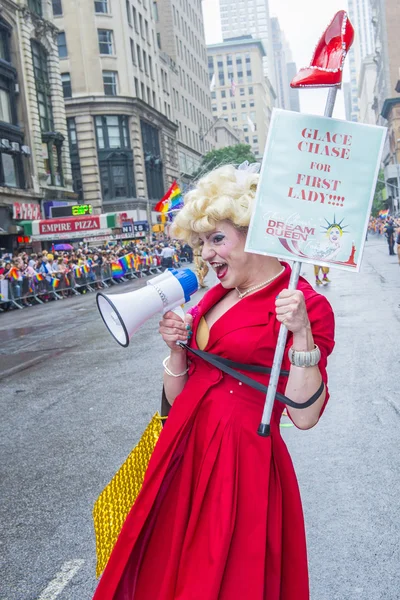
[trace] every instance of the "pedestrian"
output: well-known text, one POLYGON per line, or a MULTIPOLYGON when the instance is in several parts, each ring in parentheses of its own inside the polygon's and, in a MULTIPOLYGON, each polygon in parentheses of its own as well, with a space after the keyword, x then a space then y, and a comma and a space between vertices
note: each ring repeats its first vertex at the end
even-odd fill
POLYGON ((390 220, 386 226, 385 229, 385 235, 387 239, 389 250, 389 255, 395 255, 394 248, 394 244, 395 238, 394 240, 395 232, 394 225, 392 220, 390 220))
POLYGON ((169 245, 171 244, 166 244, 161 253, 161 264, 164 269, 172 268, 173 267, 173 263, 174 249, 169 245))
POLYGON ((400 225, 397 232, 396 244, 397 242, 397 250, 399 266, 400 266, 400 225))
MULTIPOLYGON (((266 394, 252 388, 175 343, 186 338, 190 348, 203 350, 234 362, 231 367, 244 371, 246 365, 265 367, 272 365, 280 324, 284 324, 289 332, 283 365, 278 390, 297 404, 287 409, 294 424, 301 429, 309 429, 317 423, 328 401, 326 359, 333 349, 334 319, 329 302, 300 277, 298 290, 288 290, 291 267, 275 258, 245 252, 245 242, 259 175, 229 165, 217 169, 198 181, 195 188, 186 195, 184 208, 175 217, 173 235, 195 247, 201 247, 202 257, 214 270, 220 283, 206 293, 184 322, 173 311, 165 314, 160 323, 160 332, 170 351, 165 361, 164 388, 165 396, 172 408, 150 461, 141 491, 126 520, 94 596, 94 600, 309 600, 306 546, 301 501, 295 474, 288 451, 281 437, 279 424, 284 405, 275 400, 271 422, 271 436, 266 438, 257 434, 266 394)), ((265 372, 249 375, 266 385, 270 377, 265 372)))
POLYGON ((318 265, 314 265, 315 282, 317 286, 322 285, 326 285, 330 283, 331 281, 328 277, 328 276, 330 269, 327 267, 322 267, 318 265), (322 276, 323 274, 322 281, 319 276, 320 273, 320 269, 322 272, 322 276))

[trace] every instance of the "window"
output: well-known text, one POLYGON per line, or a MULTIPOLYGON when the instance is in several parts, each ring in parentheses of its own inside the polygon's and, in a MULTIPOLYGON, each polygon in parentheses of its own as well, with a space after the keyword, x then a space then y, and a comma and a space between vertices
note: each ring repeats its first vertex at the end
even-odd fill
POLYGON ((245 100, 244 102, 241 102, 241 108, 244 109, 247 107, 245 100))
POLYGON ((69 145, 71 165, 72 174, 73 182, 73 188, 74 192, 78 194, 79 200, 83 201, 83 188, 78 146, 77 137, 75 118, 67 118, 67 125, 69 145))
POLYGON ((164 194, 164 187, 163 164, 161 156, 159 137, 159 132, 157 128, 144 121, 141 121, 141 128, 143 151, 144 155, 148 198, 155 200, 160 200, 164 194))
POLYGON ((160 50, 162 49, 161 42, 161 36, 159 32, 157 34, 157 45, 160 50))
POLYGON ((54 16, 60 16, 63 14, 62 9, 62 0, 52 0, 53 17, 54 16))
POLYGON ((131 55, 132 63, 135 64, 136 64, 135 49, 134 42, 132 38, 130 38, 130 45, 131 55))
POLYGON ((212 106, 212 111, 215 112, 217 112, 217 106, 215 105, 212 106))
POLYGON ((10 28, 7 23, 0 18, 0 59, 7 62, 10 62, 9 43, 10 28))
POLYGON ((212 92, 211 93, 211 97, 212 99, 216 99, 216 92, 214 91, 212 92))
POLYGON ((251 85, 248 89, 248 93, 249 95, 253 95, 254 91, 252 86, 251 85))
POLYGON ((231 109, 236 109, 236 103, 235 101, 231 101, 231 109))
POLYGON ((131 26, 132 26, 132 17, 131 8, 129 0, 126 0, 126 8, 128 24, 131 26))
POLYGON ((102 14, 108 14, 109 12, 108 0, 95 0, 94 3, 95 9, 95 13, 102 14))
POLYGON ((146 40, 150 43, 149 35, 148 22, 145 18, 145 30, 146 40))
POLYGON ((257 136, 253 136, 253 137, 252 139, 254 144, 258 144, 258 138, 257 136))
POLYGON ((0 122, 12 123, 13 122, 11 106, 11 101, 10 92, 8 88, 9 83, 7 79, 0 77, 0 122))
POLYGON ((114 71, 103 71, 103 76, 104 94, 107 96, 115 96, 118 94, 117 87, 117 80, 118 74, 114 71))
POLYGON ((221 98, 226 98, 226 92, 227 91, 223 90, 221 92, 221 98))
POLYGON ((244 88, 240 88, 240 96, 244 96, 245 94, 245 90, 244 88))
POLYGON ((99 29, 98 34, 99 48, 100 54, 107 55, 114 55, 114 51, 113 30, 107 30, 99 29))
POLYGON ((95 118, 100 176, 103 200, 108 201, 115 199, 124 199, 135 195, 135 190, 133 168, 133 156, 129 141, 128 132, 128 120, 126 116, 97 116, 95 118), (119 152, 109 152, 117 148, 119 152))
POLYGON ((62 155, 63 136, 52 132, 49 134, 44 134, 42 137, 42 153, 45 170, 47 174, 46 184, 53 186, 63 186, 62 155))
POLYGON ((151 78, 154 79, 153 69, 153 65, 151 56, 147 57, 149 58, 149 70, 151 78))
POLYGON ((64 98, 68 98, 72 97, 72 90, 70 73, 63 73, 62 75, 61 73, 61 78, 64 98))
POLYGON ((53 122, 52 109, 51 92, 48 73, 47 58, 46 50, 37 41, 32 41, 31 44, 37 97, 41 128, 42 132, 46 132, 53 131, 53 122))
POLYGON ((249 104, 250 108, 254 108, 255 104, 254 100, 250 100, 249 104))
POLYGON ((19 163, 21 159, 18 155, 12 154, 2 151, 0 151, 0 185, 10 187, 22 187, 20 180, 21 167, 19 163))
POLYGON ((66 38, 65 32, 60 32, 57 34, 57 38, 58 52, 59 58, 66 58, 68 55, 67 47, 66 38))
POLYGON ((42 4, 41 0, 28 0, 28 6, 31 11, 39 16, 42 16, 42 4))
POLYGON ((242 121, 245 122, 247 121, 247 113, 242 113, 242 121))
POLYGON ((140 47, 137 43, 136 48, 136 52, 138 63, 139 68, 142 70, 142 66, 141 53, 140 47))
POLYGON ((225 111, 227 110, 227 105, 228 104, 224 103, 222 105, 222 110, 225 111))
POLYGON ((139 28, 141 36, 144 40, 143 22, 143 18, 141 14, 139 12, 139 28))
POLYGON ((138 25, 137 12, 135 7, 132 7, 133 20, 134 26, 136 32, 139 33, 138 25))
POLYGON ((146 52, 143 49, 143 62, 145 74, 148 75, 148 71, 147 56, 146 52))
POLYGON ((136 97, 140 98, 139 97, 139 82, 137 78, 135 76, 134 80, 135 88, 135 93, 136 97))
POLYGON ((236 114, 232 114, 231 117, 232 122, 237 122, 237 116, 236 114))
POLYGON ((245 136, 245 142, 248 143, 249 143, 249 137, 247 136, 245 136))
POLYGON ((247 80, 248 82, 252 82, 252 74, 251 70, 248 70, 246 73, 247 76, 247 80))
POLYGON ((153 3, 153 16, 156 23, 158 23, 159 19, 158 10, 157 2, 155 0, 153 3))

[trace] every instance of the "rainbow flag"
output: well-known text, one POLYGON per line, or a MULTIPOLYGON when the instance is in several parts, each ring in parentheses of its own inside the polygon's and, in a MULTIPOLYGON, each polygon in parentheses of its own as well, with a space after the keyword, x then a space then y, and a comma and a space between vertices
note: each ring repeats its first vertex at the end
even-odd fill
POLYGON ((135 255, 134 258, 134 268, 137 272, 140 269, 141 263, 140 257, 137 255, 135 255))
POLYGON ((380 210, 379 213, 379 217, 383 218, 387 218, 389 215, 389 209, 385 209, 387 210, 380 210))
POLYGON ((82 271, 86 274, 90 272, 90 270, 89 266, 85 265, 82 265, 84 266, 80 268, 84 270, 82 271))
POLYGON ((76 266, 74 270, 75 270, 75 276, 77 277, 81 277, 83 276, 83 272, 82 267, 76 266))
POLYGON ((19 272, 17 268, 16 267, 12 267, 9 271, 8 273, 9 277, 15 279, 13 280, 18 280, 18 272, 19 272))
POLYGON ((162 199, 158 202, 154 208, 155 211, 163 213, 167 213, 173 210, 177 210, 183 207, 183 203, 182 194, 178 184, 175 180, 169 189, 162 199))
POLYGON ((41 273, 36 273, 34 277, 36 281, 38 281, 39 282, 44 280, 45 278, 43 274, 41 273))
POLYGON ((132 268, 132 262, 133 255, 131 254, 130 254, 122 256, 119 260, 119 262, 123 269, 126 270, 132 268))
POLYGON ((60 280, 57 278, 53 277, 52 280, 51 284, 53 289, 57 289, 58 285, 59 287, 60 280))
POLYGON ((111 264, 112 276, 115 277, 121 277, 125 274, 125 270, 122 265, 118 262, 119 263, 113 263, 111 264))

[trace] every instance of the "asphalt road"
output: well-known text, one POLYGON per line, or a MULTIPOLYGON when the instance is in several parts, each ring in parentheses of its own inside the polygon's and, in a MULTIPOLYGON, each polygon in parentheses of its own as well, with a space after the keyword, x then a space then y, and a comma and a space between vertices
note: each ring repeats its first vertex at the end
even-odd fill
MULTIPOLYGON (((157 333, 158 316, 143 325, 128 349, 119 348, 106 331, 95 308, 94 293, 0 315, 0 600, 90 600, 95 586, 95 548, 91 512, 96 497, 131 450, 154 411, 158 408, 162 379, 161 362, 167 352, 157 333)), ((389 257, 384 241, 370 237, 360 275, 331 271, 332 284, 322 290, 334 307, 337 324, 337 345, 329 364, 331 400, 320 425, 307 433, 291 428, 281 429, 295 461, 303 498, 308 538, 312 600, 400 600, 400 471, 399 464, 400 414, 400 270, 396 257, 389 257)), ((144 284, 137 282, 112 289, 121 293, 144 284)), ((313 279, 311 267, 304 267, 304 273, 313 279)))

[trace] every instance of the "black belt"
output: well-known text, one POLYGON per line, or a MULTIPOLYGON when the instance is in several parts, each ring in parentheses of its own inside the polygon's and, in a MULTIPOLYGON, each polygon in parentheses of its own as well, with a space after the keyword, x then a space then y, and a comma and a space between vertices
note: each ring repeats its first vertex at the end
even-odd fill
MULTIPOLYGON (((237 380, 251 387, 256 390, 266 394, 268 390, 268 386, 262 384, 248 376, 241 373, 236 370, 237 369, 250 372, 266 374, 271 374, 271 367, 265 367, 238 363, 218 356, 211 353, 191 348, 184 343, 179 342, 179 345, 191 353, 201 358, 237 380)), ((299 403, 291 400, 277 391, 275 396, 277 400, 292 408, 299 409, 303 409, 307 408, 316 402, 321 395, 324 389, 324 381, 310 399, 303 403, 299 403)), ((289 377, 289 371, 280 370, 280 376, 289 377)))

